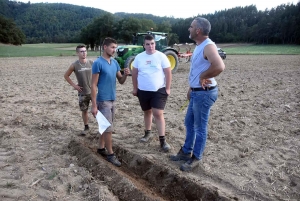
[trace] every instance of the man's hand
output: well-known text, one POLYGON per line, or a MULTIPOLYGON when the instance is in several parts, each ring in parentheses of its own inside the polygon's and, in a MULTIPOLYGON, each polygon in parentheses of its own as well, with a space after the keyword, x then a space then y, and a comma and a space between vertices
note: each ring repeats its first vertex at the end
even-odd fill
POLYGON ((124 68, 124 75, 127 75, 125 76, 130 75, 130 71, 129 68, 124 68))
POLYGON ((78 86, 80 85, 75 85, 74 88, 74 90, 77 90, 78 92, 82 92, 83 87, 78 86))
POLYGON ((201 75, 200 78, 200 84, 204 90, 206 86, 207 87, 210 83, 211 85, 212 81, 208 79, 205 79, 201 78, 201 75))
POLYGON ((190 87, 187 93, 187 100, 191 100, 190 99, 191 90, 190 87))
POLYGON ((137 96, 137 89, 133 89, 132 94, 135 96, 137 96))
POLYGON ((96 105, 92 105, 91 110, 91 112, 94 117, 95 119, 98 111, 98 110, 96 105))
POLYGON ((167 89, 166 87, 166 92, 169 96, 170 94, 170 89, 167 89))

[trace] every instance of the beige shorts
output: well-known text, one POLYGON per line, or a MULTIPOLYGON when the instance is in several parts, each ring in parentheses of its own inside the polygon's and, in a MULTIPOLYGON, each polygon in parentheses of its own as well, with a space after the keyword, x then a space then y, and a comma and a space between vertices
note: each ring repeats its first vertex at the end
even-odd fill
POLYGON ((115 105, 114 101, 100 101, 102 102, 97 102, 97 106, 98 110, 102 113, 105 118, 110 122, 111 126, 106 129, 105 132, 113 132, 113 123, 115 112, 115 105))

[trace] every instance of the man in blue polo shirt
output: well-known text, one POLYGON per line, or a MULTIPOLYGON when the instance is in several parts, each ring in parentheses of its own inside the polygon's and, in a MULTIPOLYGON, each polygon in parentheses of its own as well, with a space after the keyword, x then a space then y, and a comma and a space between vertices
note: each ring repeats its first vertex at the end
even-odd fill
POLYGON ((116 87, 116 78, 120 84, 124 83, 126 79, 128 74, 130 73, 128 68, 124 68, 124 73, 123 77, 120 71, 120 67, 118 63, 113 57, 117 47, 117 41, 114 39, 109 37, 104 39, 103 46, 103 52, 102 56, 97 59, 93 64, 92 69, 92 83, 91 92, 92 106, 91 111, 94 117, 96 117, 98 110, 102 113, 105 118, 110 122, 111 126, 109 126, 99 138, 99 147, 97 150, 98 153, 107 158, 107 160, 116 166, 121 166, 121 162, 117 158, 114 153, 112 149, 112 140, 113 122, 115 111, 116 87), (98 94, 96 95, 97 87, 98 89, 98 94))

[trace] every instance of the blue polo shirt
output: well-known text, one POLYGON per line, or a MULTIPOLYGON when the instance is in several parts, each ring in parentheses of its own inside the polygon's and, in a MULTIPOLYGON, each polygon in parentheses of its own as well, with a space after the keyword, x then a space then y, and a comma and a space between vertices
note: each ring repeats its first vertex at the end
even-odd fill
POLYGON ((117 72, 120 71, 120 67, 117 61, 113 58, 110 59, 110 63, 105 59, 102 57, 100 57, 93 63, 92 68, 92 74, 99 74, 98 85, 97 83, 98 88, 97 99, 96 97, 97 102, 104 101, 114 101, 116 98, 116 80, 117 72))

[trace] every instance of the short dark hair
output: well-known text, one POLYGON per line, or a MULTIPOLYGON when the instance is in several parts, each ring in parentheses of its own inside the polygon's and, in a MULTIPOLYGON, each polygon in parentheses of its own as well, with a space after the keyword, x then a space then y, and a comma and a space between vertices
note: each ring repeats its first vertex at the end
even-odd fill
POLYGON ((144 40, 145 43, 145 40, 154 40, 154 39, 153 35, 149 34, 147 35, 145 35, 144 40))
POLYGON ((113 43, 113 44, 117 44, 117 41, 114 39, 110 37, 106 37, 103 42, 102 46, 105 46, 103 45, 108 46, 113 43))
POLYGON ((76 52, 78 52, 78 49, 82 48, 86 48, 86 46, 82 44, 80 46, 79 44, 76 48, 76 52))

